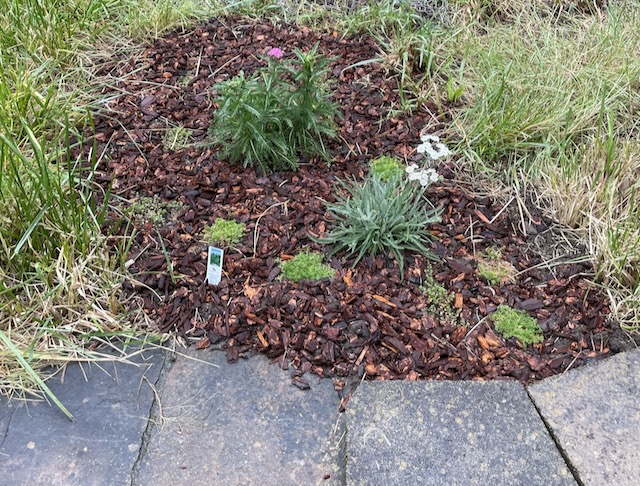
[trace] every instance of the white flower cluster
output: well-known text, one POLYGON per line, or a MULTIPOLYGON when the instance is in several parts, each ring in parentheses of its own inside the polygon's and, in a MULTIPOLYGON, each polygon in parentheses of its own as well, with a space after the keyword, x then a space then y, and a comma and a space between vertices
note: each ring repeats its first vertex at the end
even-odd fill
POLYGON ((424 134, 420 137, 422 142, 417 148, 417 153, 426 153, 431 160, 437 160, 443 157, 449 156, 450 152, 448 148, 444 144, 440 142, 440 138, 438 136, 429 134, 424 134))
POLYGON ((417 164, 412 164, 405 168, 408 178, 411 181, 417 180, 424 188, 430 184, 438 181, 439 177, 437 173, 434 169, 430 168, 419 170, 417 164))

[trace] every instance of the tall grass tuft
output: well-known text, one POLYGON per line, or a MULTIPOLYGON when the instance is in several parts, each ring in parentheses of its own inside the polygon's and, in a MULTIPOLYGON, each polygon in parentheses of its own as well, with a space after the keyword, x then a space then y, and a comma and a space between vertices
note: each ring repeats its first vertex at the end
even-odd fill
POLYGON ((573 226, 584 235, 597 266, 598 278, 611 294, 616 315, 622 322, 637 323, 640 316, 640 278, 636 245, 640 231, 638 181, 640 162, 637 141, 640 125, 640 56, 640 4, 635 1, 613 4, 607 9, 587 12, 545 2, 507 2, 499 0, 488 10, 486 2, 459 2, 451 17, 456 27, 440 35, 434 43, 434 53, 443 92, 447 80, 454 79, 463 89, 462 105, 454 112, 454 128, 461 140, 460 147, 477 170, 504 176, 508 182, 519 185, 523 176, 536 183, 551 211, 560 221, 573 226))
MULTIPOLYGON (((126 277, 122 263, 127 246, 126 240, 114 247, 101 232, 110 197, 93 180, 101 158, 93 148, 88 154, 79 147, 84 144, 83 134, 91 132, 88 100, 96 91, 88 82, 99 36, 114 45, 125 35, 164 31, 205 10, 201 3, 185 0, 0 0, 0 393, 10 395, 51 395, 45 384, 44 366, 78 360, 114 359, 89 349, 87 345, 118 336, 128 338, 139 331, 136 315, 129 312, 120 287, 126 277), (143 14, 144 5, 154 8, 143 14)), ((49 397, 64 410, 63 405, 49 397)))

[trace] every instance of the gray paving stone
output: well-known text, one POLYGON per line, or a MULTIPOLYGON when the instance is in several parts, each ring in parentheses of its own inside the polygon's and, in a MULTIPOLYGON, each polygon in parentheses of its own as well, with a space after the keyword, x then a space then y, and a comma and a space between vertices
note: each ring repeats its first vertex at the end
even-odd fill
POLYGON ((527 486, 576 485, 574 480, 522 386, 513 382, 365 382, 359 387, 347 408, 347 484, 379 486, 428 485, 492 485, 527 486))
POLYGON ((75 417, 72 423, 54 406, 42 401, 0 400, 0 479, 0 485, 42 485, 51 486, 130 485, 132 468, 136 462, 153 400, 153 392, 149 384, 157 381, 164 359, 164 353, 155 350, 130 358, 139 365, 105 362, 98 365, 68 365, 64 375, 60 374, 46 382, 53 392, 75 417))
POLYGON ((187 354, 202 361, 179 357, 166 376, 146 453, 141 462, 134 483, 139 485, 174 484, 239 486, 338 485, 341 478, 338 443, 342 430, 338 421, 338 399, 330 380, 308 377, 312 390, 301 391, 293 386, 289 375, 260 356, 229 365, 223 352, 189 350, 187 354))
POLYGON ((634 486, 640 485, 640 350, 626 352, 592 365, 579 368, 530 386, 529 392, 581 481, 587 486, 609 485, 634 486))

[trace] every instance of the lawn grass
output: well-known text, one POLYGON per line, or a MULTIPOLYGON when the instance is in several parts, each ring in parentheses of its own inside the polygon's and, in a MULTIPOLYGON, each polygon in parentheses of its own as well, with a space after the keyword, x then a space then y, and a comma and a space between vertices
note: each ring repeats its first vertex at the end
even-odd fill
POLYGON ((93 174, 105 154, 72 155, 71 147, 87 133, 93 108, 100 105, 93 75, 96 59, 108 58, 111 52, 181 25, 230 12, 303 24, 321 30, 375 35, 382 47, 380 58, 398 75, 408 99, 403 109, 417 109, 425 99, 434 99, 442 111, 452 109, 453 122, 447 130, 448 139, 458 138, 457 152, 473 171, 518 187, 533 185, 549 214, 580 231, 596 264, 597 278, 609 294, 615 317, 632 328, 640 321, 640 211, 637 191, 640 178, 640 149, 638 138, 640 99, 640 4, 636 1, 621 2, 606 9, 580 10, 554 7, 558 2, 490 0, 449 0, 448 22, 437 25, 424 22, 408 4, 389 0, 354 3, 337 1, 332 9, 310 1, 89 0, 0 0, 0 334, 0 394, 39 393, 43 366, 78 359, 101 359, 84 346, 90 341, 137 334, 136 317, 127 315, 118 290, 126 277, 124 267, 127 239, 114 243, 100 233, 107 207, 98 203, 109 199, 93 182, 93 174))
POLYGON ((110 197, 92 180, 104 154, 93 152, 77 155, 73 148, 88 140, 84 134, 91 133, 91 114, 96 90, 92 83, 92 58, 101 56, 100 47, 121 45, 122 39, 136 39, 161 32, 194 18, 207 16, 211 5, 201 2, 174 0, 147 1, 137 0, 0 0, 0 383, 0 393, 13 396, 51 395, 43 381, 49 374, 43 371, 47 365, 89 360, 114 359, 87 348, 87 344, 118 337, 127 340, 141 332, 137 324, 140 316, 128 314, 126 298, 119 289, 126 276, 123 259, 128 241, 109 239, 101 233, 110 197))
POLYGON ((453 80, 463 91, 462 100, 454 110, 450 133, 460 140, 458 150, 475 172, 503 180, 518 190, 525 186, 534 187, 540 204, 551 216, 581 233, 595 264, 596 278, 610 295, 615 318, 636 329, 640 318, 640 193, 640 146, 638 142, 640 94, 640 4, 635 1, 612 3, 609 8, 580 11, 573 2, 501 1, 490 2, 450 2, 453 27, 441 32, 434 44, 434 62, 438 67, 431 85, 423 87, 441 99, 446 99, 447 81, 453 80))

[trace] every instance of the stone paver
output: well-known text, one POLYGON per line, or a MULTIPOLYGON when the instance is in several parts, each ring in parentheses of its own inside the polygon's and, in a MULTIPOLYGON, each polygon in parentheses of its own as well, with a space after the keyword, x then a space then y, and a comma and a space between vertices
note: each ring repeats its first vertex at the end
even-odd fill
POLYGON ((529 392, 544 419, 552 429, 555 437, 581 481, 587 486, 629 485, 640 486, 640 351, 636 350, 620 354, 598 363, 583 367, 543 381, 529 387, 529 392))
POLYGON ((425 485, 489 485, 530 486, 575 485, 575 481, 522 386, 513 382, 365 382, 358 388, 347 409, 347 484, 379 486, 425 485))
POLYGON ((146 451, 133 484, 143 485, 170 484, 243 486, 331 485, 340 484, 341 476, 339 443, 343 430, 339 421, 338 400, 331 381, 305 375, 312 385, 312 390, 301 391, 293 386, 288 372, 284 372, 260 355, 228 366, 224 352, 188 350, 188 354, 201 361, 179 357, 166 376, 159 404, 153 418, 155 422, 146 451))
POLYGON ((131 358, 137 365, 107 362, 96 365, 69 365, 64 374, 60 374, 46 382, 53 392, 76 418, 71 423, 61 411, 45 402, 8 401, 4 398, 0 399, 0 475, 0 485, 57 486, 130 485, 131 473, 138 456, 153 399, 153 392, 149 384, 155 384, 164 361, 164 352, 150 351, 131 358))

